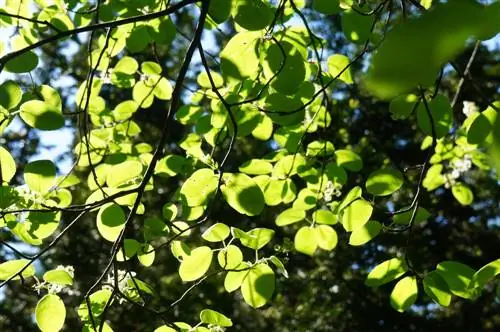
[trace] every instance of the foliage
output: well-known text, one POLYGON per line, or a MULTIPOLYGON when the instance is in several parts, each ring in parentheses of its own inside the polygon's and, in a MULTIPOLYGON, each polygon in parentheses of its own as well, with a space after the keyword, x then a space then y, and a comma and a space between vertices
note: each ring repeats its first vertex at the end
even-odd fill
MULTIPOLYGON (((114 312, 134 308, 155 318, 136 324, 137 330, 174 331, 220 331, 231 327, 250 330, 260 322, 247 318, 245 327, 233 323, 246 315, 228 310, 224 300, 246 303, 241 311, 260 308, 263 316, 292 300, 282 287, 288 283, 298 291, 305 268, 327 274, 328 258, 343 256, 345 274, 337 278, 347 283, 360 264, 366 292, 391 285, 383 306, 414 313, 433 302, 443 307, 491 294, 500 268, 498 254, 477 250, 473 266, 448 252, 426 260, 428 252, 417 258, 412 252, 426 233, 431 231, 430 244, 439 240, 430 229, 439 228, 449 208, 440 198, 448 194, 458 210, 492 204, 481 184, 486 182, 496 196, 500 146, 498 89, 476 92, 476 104, 464 101, 464 115, 457 114, 457 100, 467 84, 478 86, 470 72, 481 42, 498 34, 499 3, 485 5, 469 0, 440 3, 400 0, 401 8, 393 11, 393 1, 209 0, 160 1, 8 0, 0 11, 0 26, 13 36, 0 44, 0 134, 8 138, 18 125, 39 138, 69 130, 74 138, 71 167, 63 169, 61 161, 21 155, 28 152, 10 143, 0 147, 0 217, 4 262, 0 264, 1 287, 25 287, 40 296, 31 310, 40 331, 56 331, 74 325, 75 314, 83 331, 111 331, 121 323, 114 312), (59 266, 60 246, 81 241, 96 252, 95 257, 83 250, 59 266), (388 141, 378 140, 373 129, 385 125, 377 111, 384 114, 399 137, 386 132, 388 141), (453 63, 473 40, 475 47, 463 71, 453 63), (416 154, 390 153, 397 144, 420 147, 416 154), (69 80, 57 79, 57 71, 73 72, 73 84, 69 80), (453 82, 448 63, 459 73, 459 82, 453 82), (199 291, 200 297, 191 307, 185 301, 199 291), (69 56, 62 51, 69 45, 80 51, 69 56), (352 121, 371 118, 361 130, 352 121), (344 47, 333 45, 330 37, 341 38, 344 47), (397 237, 394 243, 387 242, 390 235, 397 237)), ((486 224, 484 233, 498 235, 498 229, 486 224)), ((468 210, 473 224, 476 210, 468 210)))

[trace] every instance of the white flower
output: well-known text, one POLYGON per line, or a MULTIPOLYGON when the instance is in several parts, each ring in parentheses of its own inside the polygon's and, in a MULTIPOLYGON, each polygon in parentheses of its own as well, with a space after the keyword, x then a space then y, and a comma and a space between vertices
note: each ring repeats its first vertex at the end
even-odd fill
POLYGON ((468 117, 477 112, 478 112, 479 108, 476 106, 474 102, 467 101, 463 101, 463 113, 468 117))
POLYGON ((111 69, 109 69, 105 72, 102 72, 100 76, 101 81, 102 79, 103 84, 111 84, 111 69))

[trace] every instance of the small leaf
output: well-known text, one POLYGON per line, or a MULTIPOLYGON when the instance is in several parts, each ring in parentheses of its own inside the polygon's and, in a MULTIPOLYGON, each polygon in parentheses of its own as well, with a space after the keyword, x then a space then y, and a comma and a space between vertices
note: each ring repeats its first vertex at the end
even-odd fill
POLYGON ((211 264, 213 256, 213 253, 210 247, 204 246, 193 249, 188 256, 185 256, 179 268, 179 275, 183 281, 193 281, 198 279, 202 277, 208 270, 211 264))
POLYGON ((417 298, 418 294, 418 290, 416 277, 412 276, 407 276, 399 281, 395 286, 391 294, 390 299, 391 305, 396 311, 402 312, 406 310, 414 304, 417 298))
POLYGON ((5 65, 5 70, 12 73, 17 73, 15 74, 30 72, 38 66, 38 57, 33 51, 29 51, 16 57, 8 61, 5 65))
POLYGON ((445 261, 438 264, 436 270, 445 281, 447 284, 450 290, 454 295, 467 299, 472 299, 474 296, 475 290, 469 289, 469 285, 476 271, 464 264, 458 262, 452 261, 445 261))
POLYGON ((313 213, 312 217, 314 222, 320 224, 332 225, 337 223, 338 222, 337 218, 338 217, 331 212, 332 211, 326 210, 317 210, 313 213))
POLYGON ((210 242, 219 242, 225 240, 230 234, 230 228, 226 225, 222 223, 216 223, 206 230, 202 235, 202 237, 206 240, 210 242))
POLYGON ((466 185, 460 182, 458 182, 452 186, 452 193, 453 195, 460 204, 464 206, 469 205, 473 202, 474 198, 474 196, 470 188, 466 185))
POLYGON ((274 235, 275 231, 271 229, 263 228, 255 228, 247 232, 246 232, 244 237, 238 237, 243 245, 249 248, 256 250, 260 249, 270 242, 274 235))
POLYGON ((349 232, 353 231, 363 226, 367 223, 371 216, 373 211, 373 206, 367 201, 363 199, 357 199, 350 204, 347 208, 345 208, 342 214, 342 224, 345 230, 349 232))
POLYGON ((360 156, 354 152, 350 150, 336 150, 335 153, 336 160, 338 165, 343 167, 348 170, 353 172, 357 172, 361 170, 363 166, 363 164, 362 160, 360 156))
POLYGON ((217 257, 219 265, 224 269, 228 270, 235 269, 242 263, 243 259, 243 255, 241 251, 237 246, 233 245, 229 245, 219 252, 217 257))
POLYGON ((328 72, 334 77, 340 76, 338 78, 348 84, 352 84, 353 82, 349 66, 350 60, 346 56, 339 54, 334 54, 328 58, 328 72))
POLYGON ((4 107, 7 111, 13 109, 21 102, 22 98, 22 90, 16 82, 12 81, 6 81, 0 85, 0 106, 4 107))
POLYGON ((355 246, 363 245, 370 241, 378 235, 382 229, 382 225, 379 221, 370 220, 365 224, 361 227, 354 230, 351 234, 349 240, 349 244, 355 246))
POLYGON ((398 258, 392 258, 394 259, 387 260, 383 262, 378 265, 369 273, 365 282, 365 285, 369 287, 378 287, 382 285, 398 278, 404 274, 407 270, 406 264, 402 259, 398 258))
POLYGON ((221 190, 228 204, 234 209, 240 213, 250 216, 255 216, 261 213, 265 205, 263 193, 257 184, 247 175, 240 173, 234 174, 226 173, 224 175, 225 183, 221 186, 221 190))
POLYGON ((271 256, 270 259, 270 260, 281 272, 285 278, 288 278, 289 276, 287 271, 283 263, 279 258, 275 256, 271 256))
POLYGON ((331 226, 325 225, 319 225, 314 228, 316 235, 316 242, 318 246, 322 249, 329 251, 333 250, 336 246, 338 242, 338 237, 336 232, 331 226))
POLYGON ((53 294, 47 294, 39 301, 36 307, 35 314, 36 322, 38 326, 42 332, 55 332, 59 331, 63 328, 66 315, 66 310, 63 301, 57 295, 53 294))
POLYGON ((430 271, 425 277, 423 281, 423 287, 425 292, 428 296, 432 298, 432 300, 442 306, 447 307, 450 303, 451 299, 451 295, 449 291, 449 287, 445 281, 437 271, 430 271))
POLYGON ((24 172, 24 178, 26 183, 30 189, 39 193, 46 194, 53 185, 55 184, 56 168, 52 161, 48 160, 39 160, 30 163, 25 167, 24 172))
POLYGON ((232 292, 236 290, 241 287, 241 285, 246 277, 248 273, 249 269, 248 270, 249 266, 247 264, 242 262, 239 266, 234 269, 237 270, 242 270, 240 271, 232 271, 228 272, 225 278, 224 283, 224 288, 225 288, 227 292, 232 292))
MULTIPOLYGON (((0 264, 0 280, 7 280, 17 273, 27 265, 30 261, 26 259, 20 259, 16 260, 12 260, 4 262, 0 264)), ((20 274, 25 278, 32 277, 35 273, 35 268, 33 264, 31 264, 20 274)), ((11 280, 20 280, 19 276, 17 276, 11 280)))
MULTIPOLYGON (((446 135, 451 129, 453 122, 453 112, 449 100, 445 96, 439 95, 434 98, 434 99, 427 103, 432 118, 432 122, 437 139, 438 139, 446 135)), ((421 102, 417 109, 417 121, 419 126, 425 134, 432 136, 433 131, 426 106, 424 102, 421 102)))
POLYGON ((191 207, 203 205, 207 202, 210 197, 215 191, 217 187, 218 182, 218 178, 211 169, 205 168, 196 171, 192 174, 182 186, 180 192, 187 205, 191 207))
POLYGON ((239 167, 239 171, 243 173, 254 175, 263 175, 271 173, 273 169, 273 167, 271 163, 267 161, 259 159, 251 159, 246 162, 239 167))
POLYGON ((295 223, 304 220, 306 216, 306 214, 304 210, 292 208, 288 208, 290 209, 285 210, 278 215, 276 219, 276 225, 281 227, 295 223))
POLYGON ((147 267, 151 266, 154 262, 155 256, 155 248, 150 244, 145 244, 141 247, 140 247, 137 253, 137 257, 139 261, 142 265, 147 267))
POLYGON ((114 203, 109 203, 102 206, 99 211, 97 217, 97 226, 98 230, 102 237, 108 241, 113 242, 118 238, 125 225, 126 218, 125 214, 120 206, 114 203))
POLYGON ((14 159, 8 150, 0 146, 0 168, 2 183, 0 183, 2 186, 3 182, 8 183, 14 176, 16 172, 16 164, 14 159))
POLYGON ((254 308, 259 308, 266 304, 273 294, 275 287, 275 276, 273 270, 266 264, 262 263, 254 266, 248 271, 241 285, 241 291, 245 302, 254 308))
POLYGON ((304 226, 298 230, 298 231, 295 235, 294 242, 294 246, 297 251, 307 255, 312 256, 318 247, 316 235, 316 231, 312 228, 308 226, 304 226))
POLYGON ((202 323, 224 327, 228 327, 232 326, 232 321, 226 316, 216 311, 208 309, 205 309, 201 311, 200 316, 200 320, 202 323))
POLYGON ((402 186, 403 182, 403 175, 398 170, 392 169, 381 169, 370 174, 366 183, 366 188, 368 192, 376 196, 386 196, 391 194, 396 191, 402 186))
POLYGON ((491 262, 487 264, 480 269, 474 274, 470 283, 469 288, 482 288, 491 280, 497 275, 500 274, 500 259, 491 262))
POLYGON ((53 106, 46 102, 39 100, 30 100, 20 105, 20 115, 23 120, 30 126, 37 129, 49 131, 56 130, 64 126, 64 120, 61 109, 53 106))
POLYGON ((65 270, 59 269, 55 269, 53 270, 48 271, 43 275, 43 279, 48 282, 63 285, 72 285, 73 283, 73 277, 65 270))
POLYGON ((109 187, 118 187, 122 185, 126 185, 134 179, 138 177, 142 174, 143 167, 142 163, 136 160, 128 160, 118 164, 113 165, 108 174, 106 181, 109 187))

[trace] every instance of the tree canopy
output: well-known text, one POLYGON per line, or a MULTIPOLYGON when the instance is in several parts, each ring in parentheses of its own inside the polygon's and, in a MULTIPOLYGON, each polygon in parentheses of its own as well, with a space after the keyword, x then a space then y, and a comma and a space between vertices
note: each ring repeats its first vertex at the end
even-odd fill
POLYGON ((3 0, 0 13, 0 71, 0 330, 7 331, 275 331, 500 330, 500 254, 500 120, 499 59, 500 5, 499 1, 359 0, 3 0))

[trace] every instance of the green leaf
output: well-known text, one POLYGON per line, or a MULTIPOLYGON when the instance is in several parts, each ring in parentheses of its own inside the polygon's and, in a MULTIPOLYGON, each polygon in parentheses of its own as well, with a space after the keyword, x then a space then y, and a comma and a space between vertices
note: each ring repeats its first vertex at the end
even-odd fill
POLYGON ((430 11, 397 25, 389 32, 373 58, 368 73, 366 84, 369 90, 380 98, 390 98, 406 92, 420 85, 427 86, 432 85, 440 68, 464 49, 467 40, 474 37, 489 39, 498 31, 498 17, 500 13, 500 4, 496 3, 487 6, 471 1, 452 1, 445 4, 436 4, 430 11))
POLYGON ((147 267, 151 266, 154 262, 156 254, 155 253, 155 248, 150 244, 143 244, 139 249, 137 253, 137 257, 139 261, 142 265, 147 267))
POLYGON ((12 81, 6 81, 0 85, 0 105, 6 109, 6 110, 10 110, 15 108, 21 101, 22 97, 22 90, 16 82, 12 81))
MULTIPOLYGON (((438 139, 445 136, 450 130, 453 124, 453 111, 450 102, 445 96, 437 95, 434 99, 427 103, 431 114, 437 140, 438 139)), ((417 108, 417 119, 420 129, 426 134, 432 136, 432 128, 430 119, 424 102, 421 102, 417 108)))
POLYGON ((338 237, 336 232, 331 226, 325 225, 319 225, 314 228, 316 235, 316 242, 318 246, 322 249, 329 251, 333 250, 336 246, 338 242, 338 237))
POLYGON ((389 109, 394 119, 405 119, 409 117, 414 110, 417 102, 419 98, 414 94, 405 94, 395 98, 390 102, 389 109))
POLYGON ((232 326, 232 321, 226 316, 216 311, 208 309, 205 309, 201 311, 200 316, 200 320, 202 323, 220 326, 223 327, 228 327, 232 326))
POLYGON ((341 22, 342 30, 347 39, 354 43, 361 44, 365 43, 371 35, 371 31, 374 21, 374 15, 364 15, 360 14, 353 10, 347 10, 342 13, 341 22))
POLYGON ((274 43, 269 46, 265 55, 265 59, 263 64, 264 74, 267 80, 275 76, 271 84, 278 92, 285 94, 292 94, 300 88, 300 83, 304 81, 306 73, 305 61, 297 48, 287 41, 280 41, 279 45, 274 43))
POLYGON ((467 131, 467 142, 470 144, 482 144, 486 139, 491 132, 492 128, 492 123, 488 119, 483 113, 478 114, 472 123, 469 127, 467 131))
POLYGON ((266 264, 262 263, 254 266, 248 271, 241 285, 241 291, 245 302, 254 308, 258 308, 264 306, 270 299, 274 293, 275 285, 275 276, 273 270, 266 264))
MULTIPOLYGON (((26 259, 19 259, 17 260, 12 260, 4 262, 0 264, 0 280, 6 280, 10 278, 16 274, 28 264, 31 262, 26 259)), ((35 268, 33 264, 31 264, 20 274, 25 278, 31 277, 36 273, 35 268)), ((19 276, 17 276, 11 280, 20 280, 19 276)))
POLYGON ((474 196, 470 188, 466 185, 460 182, 457 183, 453 185, 452 186, 452 193, 453 195, 460 204, 464 206, 469 205, 473 202, 474 198, 474 196))
POLYGON ((285 210, 278 215, 276 219, 276 225, 281 227, 284 226, 288 225, 301 221, 305 219, 306 215, 305 211, 301 209, 290 208, 286 210, 285 210))
POLYGON ((219 24, 227 20, 229 17, 231 13, 233 2, 232 0, 211 0, 210 3, 208 12, 211 17, 215 22, 219 24))
POLYGON ((64 126, 64 119, 62 115, 61 109, 53 106, 46 102, 39 100, 31 100, 24 103, 20 106, 20 115, 23 120, 30 126, 37 129, 49 131, 56 130, 64 126))
POLYGON ((497 275, 500 274, 500 259, 491 262, 487 264, 480 269, 474 274, 468 288, 482 288, 497 275))
POLYGON ((143 169, 142 163, 136 160, 128 160, 121 163, 112 166, 108 173, 106 181, 109 187, 114 188, 124 185, 131 184, 130 182, 136 183, 132 181, 141 176, 143 169))
POLYGON ((141 25, 133 28, 131 32, 126 41, 126 45, 128 50, 133 53, 140 52, 144 50, 147 46, 151 40, 148 31, 147 27, 145 25, 141 25))
POLYGON ((29 72, 35 69, 38 65, 38 57, 33 51, 29 51, 12 59, 8 61, 5 65, 5 70, 8 72, 14 73, 16 74, 29 72))
POLYGON ((400 171, 393 169, 381 169, 370 174, 366 182, 366 188, 368 192, 376 196, 386 196, 391 194, 399 189, 402 185, 404 180, 402 175, 400 171))
POLYGON ((338 165, 341 166, 346 169, 353 172, 357 172, 361 170, 363 166, 363 164, 362 160, 360 156, 354 152, 350 150, 336 150, 335 153, 336 160, 338 165))
POLYGON ((55 269, 53 270, 48 271, 43 275, 43 279, 48 282, 63 285, 72 285, 73 283, 73 278, 70 273, 69 273, 65 270, 59 269, 55 269))
MULTIPOLYGON (((202 71, 197 77, 197 82, 200 86, 201 87, 207 89, 212 89, 212 86, 210 82, 209 76, 206 71, 202 71)), ((216 72, 210 71, 210 74, 216 88, 223 86, 224 82, 223 78, 220 74, 216 72)))
POLYGON ((205 246, 201 246, 203 247, 198 247, 192 250, 189 255, 184 257, 179 268, 179 275, 183 281, 193 281, 203 277, 208 270, 211 264, 213 256, 213 253, 210 247, 205 246))
POLYGON ((407 276, 399 281, 395 286, 391 294, 390 299, 391 305, 396 311, 402 312, 406 310, 414 304, 417 298, 418 294, 418 289, 416 277, 412 276, 407 276))
POLYGON ((349 244, 355 246, 359 246, 365 244, 370 241, 378 235, 382 229, 382 224, 377 221, 371 220, 362 226, 356 229, 351 233, 349 240, 349 244))
POLYGON ((338 222, 337 218, 338 217, 331 212, 332 211, 326 210, 317 210, 312 214, 312 218, 315 223, 321 224, 332 225, 337 223, 338 222))
POLYGON ((139 66, 137 62, 134 58, 127 56, 123 56, 117 63, 114 68, 113 72, 118 72, 126 74, 131 75, 135 74, 138 70, 139 66))
POLYGON ((221 267, 228 270, 235 269, 239 267, 243 260, 243 254, 237 246, 233 245, 228 245, 227 247, 220 251, 217 256, 218 262, 221 267))
POLYGON ((102 206, 99 211, 97 217, 97 226, 98 230, 102 237, 108 241, 113 242, 118 238, 125 225, 126 218, 125 214, 120 206, 114 203, 109 203, 102 206))
POLYGON ((339 54, 334 54, 328 58, 328 71, 333 77, 337 77, 341 80, 348 84, 352 84, 353 82, 350 70, 348 67, 350 60, 346 56, 339 54))
POLYGON ((445 261, 438 264, 436 270, 445 281, 447 284, 452 294, 467 299, 472 299, 474 296, 474 291, 468 288, 471 281, 476 271, 464 264, 458 262, 452 261, 445 261))
POLYGON ((249 265, 246 263, 242 262, 240 265, 235 268, 235 270, 242 270, 240 271, 232 271, 228 272, 225 278, 224 283, 224 288, 225 288, 227 292, 232 292, 240 288, 249 271, 249 265))
POLYGON ((402 259, 398 258, 393 258, 383 262, 375 267, 368 275, 365 281, 365 285, 369 287, 378 287, 382 285, 398 278, 404 274, 407 270, 406 264, 402 259))
POLYGON ((423 281, 423 287, 425 292, 433 301, 442 306, 447 307, 450 303, 451 299, 451 295, 449 291, 449 287, 445 281, 437 271, 430 271, 425 277, 423 281))
POLYGON ((296 209, 308 210, 312 209, 316 206, 317 200, 317 193, 316 193, 311 190, 307 188, 305 188, 300 191, 298 196, 296 200, 295 200, 293 204, 293 208, 296 209))
POLYGON ((217 187, 218 183, 218 178, 211 169, 204 168, 196 171, 185 181, 181 188, 180 192, 181 196, 185 202, 189 207, 204 205, 209 200, 211 196, 215 191, 217 187))
POLYGON ((265 205, 264 196, 259 186, 247 175, 240 173, 233 174, 225 173, 224 176, 224 185, 221 186, 221 190, 226 201, 231 207, 240 213, 250 216, 255 216, 261 213, 265 205))
MULTIPOLYGON (((91 305, 91 311, 94 319, 98 318, 103 312, 106 306, 112 295, 112 291, 108 289, 103 289, 92 293, 89 297, 89 301, 91 305)), ((82 321, 90 321, 88 306, 87 308, 87 301, 84 300, 80 305, 78 309, 78 315, 82 321)))
POLYGON ((283 263, 279 258, 275 256, 271 256, 270 259, 270 260, 281 272, 285 278, 288 278, 289 276, 287 271, 283 263))
MULTIPOLYGON (((394 223, 399 224, 407 224, 410 222, 412 214, 413 214, 413 209, 410 209, 412 210, 406 212, 397 214, 393 216, 393 219, 394 223)), ((414 223, 417 223, 422 222, 428 219, 431 215, 425 208, 418 207, 415 218, 414 223)))
POLYGON ((44 194, 48 192, 51 187, 55 184, 56 168, 52 161, 48 160, 40 160, 29 163, 25 166, 24 173, 24 180, 31 190, 44 194))
POLYGON ((340 12, 339 1, 340 0, 313 0, 312 5, 313 9, 321 13, 326 14, 335 14, 340 12))
POLYGON ((373 206, 367 201, 363 199, 357 199, 351 203, 348 207, 343 210, 342 217, 342 224, 344 228, 348 233, 362 227, 367 223, 371 216, 373 211, 373 206))
POLYGON ((202 238, 210 242, 217 242, 224 241, 230 234, 230 228, 226 225, 222 223, 216 223, 209 228, 202 234, 202 238))
POLYGON ((341 211, 343 210, 354 201, 360 198, 362 194, 362 191, 361 187, 357 186, 352 188, 349 192, 344 198, 340 204, 337 209, 337 211, 341 211))
POLYGON ((0 163, 1 181, 0 185, 4 183, 8 183, 14 176, 16 172, 16 164, 14 159, 8 150, 7 150, 3 147, 0 146, 0 163))
POLYGON ((63 328, 66 315, 66 310, 63 301, 57 295, 53 294, 47 294, 38 302, 35 310, 35 314, 36 322, 41 331, 46 332, 55 332, 59 331, 63 328))
POLYGON ((263 228, 255 228, 243 234, 246 234, 242 237, 234 236, 239 238, 242 244, 247 247, 256 250, 260 249, 270 242, 274 235, 275 231, 271 229, 263 228))
POLYGON ((139 250, 140 244, 137 240, 133 239, 124 239, 122 248, 120 248, 116 256, 118 261, 125 261, 130 259, 134 256, 135 256, 138 250, 139 250))
POLYGON ((272 19, 273 14, 269 5, 267 1, 257 0, 238 0, 233 3, 235 5, 234 12, 234 21, 239 25, 247 30, 260 30, 266 28, 270 23, 272 19))
POLYGON ((294 238, 294 246, 297 251, 312 257, 318 246, 316 234, 316 231, 312 228, 308 226, 304 226, 299 229, 294 238))
POLYGON ((243 79, 249 77, 256 77, 255 67, 256 69, 259 65, 259 58, 256 51, 257 50, 258 38, 260 37, 260 33, 256 32, 240 32, 232 37, 220 54, 221 62, 221 69, 224 78, 243 79))
POLYGON ((250 159, 244 163, 239 167, 239 171, 243 173, 254 175, 263 175, 271 173, 273 169, 273 167, 271 163, 267 161, 259 159, 250 159))

